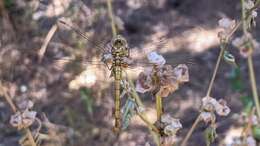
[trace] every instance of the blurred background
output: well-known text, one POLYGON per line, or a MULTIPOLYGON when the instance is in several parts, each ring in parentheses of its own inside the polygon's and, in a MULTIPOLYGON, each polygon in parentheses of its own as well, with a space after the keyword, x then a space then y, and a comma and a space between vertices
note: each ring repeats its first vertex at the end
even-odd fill
MULTIPOLYGON (((102 50, 94 44, 106 44, 112 37, 110 22, 107 12, 106 0, 0 0, 0 32, 1 36, 0 47, 0 77, 2 82, 7 87, 15 102, 18 103, 26 99, 32 100, 35 104, 34 108, 40 117, 44 113, 51 123, 59 125, 55 132, 43 145, 92 146, 144 146, 146 141, 155 146, 149 131, 138 117, 133 118, 129 127, 117 138, 112 132, 113 118, 112 111, 114 103, 113 98, 113 79, 109 77, 110 73, 104 65, 79 64, 80 57, 86 60, 99 61, 102 50), (64 18, 89 36, 91 42, 87 41, 65 26, 56 23, 59 18, 64 18), (57 68, 56 58, 72 57, 76 60, 57 68), (44 44, 49 38, 49 42, 44 44)), ((146 58, 146 52, 157 51, 165 57, 168 63, 175 65, 179 63, 186 63, 192 60, 193 64, 189 65, 190 81, 181 86, 179 90, 163 100, 165 111, 181 119, 183 127, 178 134, 178 139, 183 138, 198 115, 200 101, 205 95, 219 51, 218 28, 218 20, 223 17, 228 17, 234 19, 240 19, 240 1, 228 0, 113 0, 113 10, 119 31, 128 41, 131 51, 131 57, 136 60, 142 60, 146 58)), ((236 70, 226 63, 222 61, 213 89, 212 96, 218 99, 223 97, 232 110, 228 117, 217 117, 217 129, 218 137, 213 145, 224 145, 225 138, 239 125, 237 116, 247 106, 251 96, 246 60, 240 56, 238 50, 230 46, 230 51, 236 57, 240 70, 236 70)), ((4 99, 0 97, 0 146, 17 146, 21 135, 18 131, 10 126, 9 121, 12 112, 4 99)), ((205 146, 203 132, 207 126, 202 123, 196 129, 189 142, 189 146, 205 146)), ((156 119, 155 106, 155 101, 150 94, 140 95, 147 108, 147 114, 151 120, 156 119)), ((254 59, 256 75, 260 73, 259 49, 255 51, 254 59)), ((129 69, 129 73, 134 80, 142 70, 141 68, 129 69)), ((260 34, 258 25, 253 33, 258 39, 260 34)), ((257 82, 260 82, 260 77, 257 75, 257 82)))

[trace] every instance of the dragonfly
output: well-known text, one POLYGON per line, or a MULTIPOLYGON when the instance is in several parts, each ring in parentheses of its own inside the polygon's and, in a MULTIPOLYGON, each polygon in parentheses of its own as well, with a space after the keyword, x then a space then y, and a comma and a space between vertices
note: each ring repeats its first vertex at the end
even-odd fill
MULTIPOLYGON (((123 79, 123 72, 127 69, 129 69, 142 66, 142 67, 153 66, 154 64, 147 62, 141 61, 137 62, 132 60, 130 54, 130 48, 127 41, 123 36, 119 35, 113 37, 108 45, 103 42, 96 42, 98 43, 92 42, 92 41, 88 35, 84 34, 81 30, 66 22, 62 20, 59 20, 59 24, 60 23, 67 27, 82 37, 89 43, 94 44, 95 48, 101 49, 102 55, 100 63, 101 64, 105 65, 110 72, 110 76, 114 78, 114 111, 113 113, 115 122, 114 123, 113 131, 117 134, 121 131, 122 124, 121 123, 121 113, 120 109, 121 103, 121 84, 120 84, 123 79)), ((82 60, 82 64, 97 64, 97 62, 95 62, 88 60, 82 60)), ((192 64, 193 62, 189 60, 186 63, 192 64)), ((66 62, 67 60, 60 59, 59 61, 64 61, 66 62)), ((157 44, 161 45, 163 41, 161 41, 157 44)))

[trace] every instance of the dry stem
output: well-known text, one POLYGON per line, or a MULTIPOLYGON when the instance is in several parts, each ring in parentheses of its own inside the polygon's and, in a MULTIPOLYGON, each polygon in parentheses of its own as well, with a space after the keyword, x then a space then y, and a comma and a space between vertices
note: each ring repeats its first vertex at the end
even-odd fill
MULTIPOLYGON (((260 118, 260 107, 259 102, 256 82, 253 63, 252 53, 248 56, 247 60, 248 62, 249 74, 251 86, 254 102, 255 102, 256 110, 258 118, 259 120, 260 118)), ((255 9, 252 9, 247 13, 245 9, 245 1, 243 0, 241 0, 242 8, 242 20, 243 32, 245 36, 249 36, 246 34, 248 34, 247 27, 247 23, 246 23, 248 16, 245 14, 251 15, 251 11, 252 11, 257 8, 260 2, 260 0, 257 1, 255 6, 253 8, 255 9)), ((252 46, 250 46, 251 48, 249 49, 253 50, 252 46)))
POLYGON ((43 44, 40 49, 38 53, 38 58, 39 56, 38 61, 39 62, 41 62, 44 55, 46 51, 47 47, 49 43, 56 31, 58 27, 57 24, 54 24, 50 30, 49 31, 45 39, 43 44))

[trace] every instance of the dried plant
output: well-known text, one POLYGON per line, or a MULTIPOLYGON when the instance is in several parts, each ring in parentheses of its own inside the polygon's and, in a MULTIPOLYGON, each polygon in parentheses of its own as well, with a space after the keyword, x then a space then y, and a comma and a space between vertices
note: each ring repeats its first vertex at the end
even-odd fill
MULTIPOLYGON (((190 138, 197 126, 201 123, 205 124, 204 136, 206 144, 208 146, 215 142, 218 135, 217 131, 218 125, 218 116, 227 117, 232 111, 230 104, 222 98, 217 98, 211 94, 220 65, 222 60, 229 64, 233 70, 237 71, 239 67, 237 60, 230 49, 230 43, 240 53, 241 57, 247 60, 248 74, 252 92, 252 98, 253 104, 244 112, 239 116, 242 131, 239 137, 232 139, 231 146, 255 146, 259 145, 260 137, 260 108, 253 57, 256 49, 260 46, 254 37, 253 33, 256 26, 257 10, 260 4, 260 0, 241 0, 241 20, 235 20, 228 18, 221 18, 218 22, 219 31, 217 35, 220 43, 220 50, 206 93, 200 100, 201 104, 194 122, 183 139, 177 139, 178 133, 183 127, 180 119, 174 115, 165 112, 163 101, 165 99, 178 90, 185 83, 190 81, 189 69, 187 64, 179 64, 174 67, 168 64, 165 58, 155 51, 151 51, 147 56, 148 64, 138 76, 135 82, 130 78, 126 72, 109 67, 114 65, 114 57, 111 50, 116 46, 120 49, 125 49, 124 56, 117 60, 122 62, 120 67, 125 68, 133 62, 129 57, 129 47, 126 40, 123 36, 118 35, 119 31, 124 29, 124 22, 117 16, 113 12, 112 0, 106 0, 108 14, 111 24, 111 30, 113 38, 111 42, 114 46, 107 46, 108 50, 101 50, 105 52, 102 57, 102 62, 110 68, 111 76, 117 72, 115 93, 117 98, 115 101, 116 108, 115 115, 115 127, 114 131, 119 135, 120 130, 126 130, 130 128, 131 120, 136 116, 140 118, 146 125, 150 132, 157 146, 168 146, 177 145, 186 146, 190 138), (147 110, 139 94, 149 93, 150 99, 155 99, 156 122, 149 121, 146 111, 147 110), (243 33, 238 36, 232 37, 241 27, 243 33), (125 102, 121 109, 121 99, 125 102)), ((75 131, 66 127, 53 124, 48 119, 45 114, 40 118, 39 114, 35 110, 33 101, 27 99, 15 104, 13 98, 8 89, 8 85, 0 80, 0 94, 6 101, 11 108, 13 113, 10 117, 9 124, 18 131, 22 133, 19 144, 23 146, 40 146, 43 141, 54 141, 55 145, 62 145, 69 136, 60 134, 60 130, 69 131, 70 135, 78 135, 75 131)), ((88 89, 81 89, 82 86, 89 87, 94 85, 97 79, 92 72, 93 77, 87 70, 81 73, 79 77, 69 83, 70 88, 80 90, 81 98, 85 105, 88 113, 92 116, 94 115, 93 106, 93 100, 89 94, 88 89)), ((42 63, 47 47, 59 26, 55 23, 50 30, 41 48, 38 52, 38 63, 42 63)), ((9 16, 3 8, 3 2, 0 2, 0 10, 9 22, 9 16)), ((128 1, 127 5, 139 9, 142 2, 132 3, 128 1)), ((31 16, 37 21, 41 16, 38 14, 31 16)), ((60 66, 64 66, 64 62, 59 62, 60 66)), ((144 146, 151 146, 147 141, 144 146)), ((80 35, 85 36, 80 31, 80 35)))

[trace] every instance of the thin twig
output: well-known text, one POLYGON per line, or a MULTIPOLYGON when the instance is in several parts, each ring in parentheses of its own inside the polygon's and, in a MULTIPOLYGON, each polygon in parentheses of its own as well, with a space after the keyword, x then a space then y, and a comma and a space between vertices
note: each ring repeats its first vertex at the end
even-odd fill
POLYGON ((187 134, 181 144, 181 146, 186 146, 188 140, 193 132, 200 121, 201 120, 200 115, 199 115, 195 121, 192 126, 189 130, 188 134, 187 134))
POLYGON ((209 97, 213 86, 213 84, 215 80, 217 72, 219 68, 220 63, 222 59, 224 52, 226 48, 222 43, 220 52, 218 56, 218 57, 214 70, 210 83, 207 91, 206 97, 209 97))
POLYGON ((253 62, 252 56, 251 54, 248 58, 248 62, 249 72, 250 80, 252 91, 255 104, 258 117, 259 120, 260 118, 260 108, 258 94, 257 89, 255 76, 253 62))
POLYGON ((40 49, 38 53, 38 60, 39 64, 41 62, 44 55, 46 51, 47 47, 49 43, 56 31, 58 27, 57 24, 54 24, 49 31, 45 39, 43 44, 40 49))
POLYGON ((13 103, 11 98, 8 94, 5 87, 4 86, 0 81, 0 95, 2 95, 5 99, 11 108, 14 114, 15 113, 17 112, 17 109, 14 103, 13 103))

